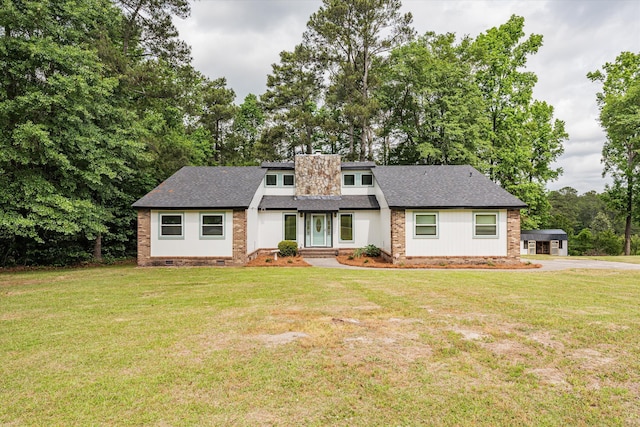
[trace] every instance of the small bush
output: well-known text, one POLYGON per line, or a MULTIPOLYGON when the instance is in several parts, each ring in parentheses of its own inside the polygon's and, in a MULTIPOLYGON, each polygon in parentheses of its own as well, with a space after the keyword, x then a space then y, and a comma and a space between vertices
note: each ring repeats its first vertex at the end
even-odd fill
POLYGON ((364 254, 364 249, 362 248, 357 248, 354 250, 353 257, 355 258, 359 258, 363 256, 364 254))
POLYGON ((294 241, 284 240, 278 244, 278 249, 280 253, 280 255, 284 257, 291 256, 296 256, 298 251, 298 249, 297 242, 294 241))
POLYGON ((273 260, 270 258, 266 258, 265 261, 265 263, 271 263, 273 260))
POLYGON ((364 254, 369 257, 377 257, 381 255, 381 251, 379 248, 372 244, 370 244, 363 248, 364 254))

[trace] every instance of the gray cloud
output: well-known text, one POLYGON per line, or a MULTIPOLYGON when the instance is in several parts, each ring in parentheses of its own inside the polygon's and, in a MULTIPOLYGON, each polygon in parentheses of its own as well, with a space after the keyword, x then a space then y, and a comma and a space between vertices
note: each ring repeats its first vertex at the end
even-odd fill
MULTIPOLYGON (((581 192, 592 190, 602 191, 606 182, 601 176, 600 154, 605 137, 597 122, 598 110, 594 96, 601 88, 586 78, 587 72, 597 70, 606 62, 612 62, 621 51, 640 51, 640 2, 632 0, 403 0, 403 11, 413 13, 415 30, 421 35, 430 30, 438 33, 453 32, 460 37, 467 35, 474 37, 492 27, 501 25, 513 14, 525 16, 525 32, 544 35, 544 45, 537 54, 529 59, 527 68, 539 77, 533 96, 554 106, 555 117, 565 121, 570 138, 565 144, 565 153, 556 164, 564 169, 564 176, 548 186, 551 190, 570 185, 581 192)), ((238 103, 249 93, 261 94, 265 90, 266 76, 271 72, 271 64, 279 61, 279 51, 293 49, 301 40, 309 18, 321 5, 321 0, 208 0, 192 3, 192 17, 178 23, 182 38, 193 47, 194 67, 211 78, 226 77, 230 88, 235 89, 238 103)))

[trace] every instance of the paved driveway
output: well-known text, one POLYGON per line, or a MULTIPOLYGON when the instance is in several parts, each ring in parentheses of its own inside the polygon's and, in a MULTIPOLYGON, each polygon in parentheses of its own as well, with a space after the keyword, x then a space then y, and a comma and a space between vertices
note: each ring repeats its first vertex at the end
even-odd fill
POLYGON ((541 264, 542 268, 528 271, 554 271, 570 269, 605 269, 628 270, 636 270, 640 271, 640 264, 635 264, 616 262, 602 261, 586 259, 578 259, 567 257, 568 258, 541 260, 529 260, 533 263, 541 264))
MULTIPOLYGON (((567 258, 542 260, 529 260, 533 263, 540 264, 543 266, 537 269, 520 269, 511 271, 529 272, 544 271, 557 271, 569 269, 606 269, 629 270, 635 270, 640 271, 640 264, 635 264, 584 259, 579 259, 568 257, 567 258)), ((308 263, 315 267, 370 270, 372 268, 348 266, 338 263, 336 259, 332 257, 330 258, 304 258, 308 263)), ((501 271, 499 270, 485 269, 487 270, 475 270, 478 271, 501 271)), ((440 271, 447 271, 445 270, 437 270, 440 271)))

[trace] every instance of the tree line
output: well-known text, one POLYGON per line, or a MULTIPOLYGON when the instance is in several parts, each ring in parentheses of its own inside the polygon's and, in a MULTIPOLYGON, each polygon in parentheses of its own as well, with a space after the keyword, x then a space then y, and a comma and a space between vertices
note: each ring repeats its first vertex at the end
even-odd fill
MULTIPOLYGON (((374 160, 381 164, 471 164, 529 205, 522 215, 524 229, 548 225, 554 212, 545 186, 563 172, 551 164, 563 153, 562 143, 568 138, 563 121, 554 117, 553 106, 532 96, 537 77, 526 69, 527 59, 542 47, 543 36, 524 33, 524 19, 518 16, 473 38, 452 34, 414 33, 411 14, 400 13, 400 0, 326 0, 310 18, 299 43, 292 51, 283 51, 267 77, 264 94, 248 94, 239 106, 224 77, 210 79, 192 67, 189 47, 179 37, 172 18, 190 16, 189 0, 97 0, 63 1, 3 0, 0 20, 0 266, 23 264, 67 264, 96 259, 115 259, 135 254, 135 214, 130 204, 184 165, 254 165, 264 161, 291 160, 296 153, 326 152, 340 154, 347 160, 374 160)), ((605 82, 600 98, 602 125, 624 135, 615 119, 621 110, 634 108, 634 98, 619 100, 627 91, 605 81, 614 73, 613 66, 589 75, 592 80, 605 82)), ((637 195, 626 174, 622 173, 610 191, 625 208, 631 196, 631 223, 637 220, 637 195)), ((609 152, 615 153, 621 138, 610 138, 609 152)), ((627 79, 637 84, 637 70, 627 79)), ((607 170, 619 171, 613 159, 607 170)), ((630 170, 637 178, 637 159, 630 170)), ((637 136, 626 143, 637 148, 637 136)))

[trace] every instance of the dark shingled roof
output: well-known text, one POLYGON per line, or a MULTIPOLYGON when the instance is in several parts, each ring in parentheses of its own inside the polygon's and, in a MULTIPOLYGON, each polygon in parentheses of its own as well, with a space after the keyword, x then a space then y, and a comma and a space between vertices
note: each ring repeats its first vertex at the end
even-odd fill
POLYGON ((364 161, 360 162, 342 162, 340 167, 344 170, 352 170, 371 169, 376 167, 376 166, 375 162, 371 161, 364 161))
POLYGON ((153 190, 133 204, 133 208, 160 208, 164 209, 183 208, 248 208, 267 170, 260 167, 183 167, 153 190))
POLYGON ((371 195, 349 195, 337 197, 306 197, 284 196, 263 196, 258 209, 273 210, 295 210, 304 212, 315 211, 361 210, 379 210, 379 205, 375 196, 371 195))
POLYGON ((540 230, 521 230, 521 240, 560 240, 568 240, 568 235, 564 230, 560 229, 544 229, 540 230))
MULTIPOLYGON (((346 170, 357 170, 370 169, 376 167, 375 162, 371 161, 364 161, 362 162, 341 162, 341 169, 346 170)), ((294 162, 268 162, 266 161, 261 163, 261 167, 273 170, 293 170, 295 167, 294 162)))
POLYGON ((261 163, 261 167, 264 168, 272 169, 277 170, 293 170, 294 168, 294 162, 271 162, 265 161, 261 163))
POLYGON ((458 166, 436 166, 415 165, 411 166, 378 166, 372 170, 377 182, 380 187, 389 206, 396 208, 525 208, 526 204, 497 185, 471 166, 464 165, 458 166))

